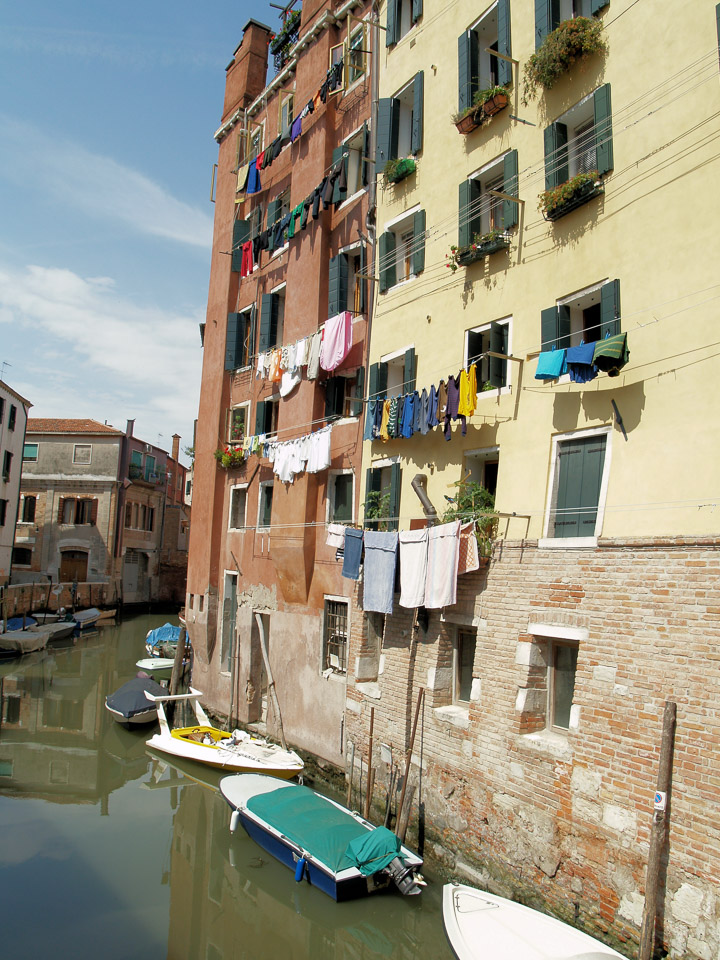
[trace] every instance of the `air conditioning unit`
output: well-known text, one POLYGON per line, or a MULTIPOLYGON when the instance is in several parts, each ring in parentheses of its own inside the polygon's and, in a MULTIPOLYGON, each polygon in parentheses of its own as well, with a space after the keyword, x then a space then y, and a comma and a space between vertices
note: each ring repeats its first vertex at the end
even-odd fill
POLYGON ((152 446, 149 444, 145 444, 145 451, 149 453, 150 452, 152 451, 152 446))

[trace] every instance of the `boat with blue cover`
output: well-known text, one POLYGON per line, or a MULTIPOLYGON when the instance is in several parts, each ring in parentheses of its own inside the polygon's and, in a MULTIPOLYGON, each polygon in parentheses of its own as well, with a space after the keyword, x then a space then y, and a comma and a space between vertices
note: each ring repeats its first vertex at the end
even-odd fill
POLYGON ((239 821, 250 836, 269 853, 294 871, 297 882, 305 880, 337 901, 344 901, 361 897, 394 883, 403 894, 419 894, 425 883, 417 871, 422 867, 422 859, 402 844, 396 835, 384 827, 376 827, 357 813, 303 785, 278 781, 260 774, 243 774, 224 778, 220 782, 220 792, 232 809, 230 829, 233 834, 239 821))
MULTIPOLYGON (((147 653, 149 657, 158 657, 173 658, 179 641, 181 627, 171 624, 168 622, 161 626, 153 629, 147 632, 145 645, 147 653)), ((189 641, 186 637, 186 649, 189 650, 189 641)))

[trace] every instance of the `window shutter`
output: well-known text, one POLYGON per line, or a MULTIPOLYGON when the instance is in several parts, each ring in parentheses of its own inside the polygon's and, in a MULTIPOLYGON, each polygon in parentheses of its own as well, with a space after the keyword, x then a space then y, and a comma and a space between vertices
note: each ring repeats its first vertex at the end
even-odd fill
POLYGON ((346 254, 341 254, 329 260, 328 307, 328 318, 334 317, 346 309, 348 294, 348 261, 346 254))
MULTIPOLYGON (((346 147, 342 144, 332 150, 332 166, 344 156, 347 157, 346 147)), ((337 204, 341 202, 343 198, 340 191, 339 182, 340 178, 338 177, 335 181, 333 186, 332 203, 337 204)), ((347 173, 347 159, 345 159, 346 171, 347 173)))
POLYGON ((280 202, 278 197, 269 201, 267 205, 267 213, 266 228, 269 229, 275 222, 277 218, 278 207, 280 202))
POLYGON ((256 406, 255 434, 258 435, 265 433, 265 424, 266 418, 265 411, 266 401, 257 401, 256 406))
POLYGON ((458 110, 461 112, 471 106, 474 92, 478 89, 478 48, 473 31, 467 30, 458 38, 458 110))
POLYGON ((240 325, 241 315, 238 313, 229 313, 227 318, 225 362, 224 366, 225 370, 230 371, 236 369, 238 365, 237 361, 238 351, 241 347, 240 332, 240 325))
POLYGON ((392 98, 383 98, 378 101, 376 157, 376 175, 382 173, 385 165, 389 160, 394 158, 397 147, 399 123, 399 111, 397 101, 392 98))
POLYGON ((604 174, 613 169, 614 163, 612 137, 612 120, 610 84, 604 84, 595 91, 593 97, 597 165, 599 174, 604 174))
POLYGON ((368 399, 385 398, 387 390, 387 363, 377 363, 370 366, 369 377, 369 390, 368 399))
MULTIPOLYGON (((412 23, 415 24, 423 12, 423 4, 422 0, 412 0, 412 23)), ((609 3, 609 0, 605 1, 609 3)))
POLYGON ((416 275, 422 272, 425 266, 425 239, 426 219, 425 210, 420 210, 415 213, 413 219, 413 242, 412 265, 412 272, 416 275))
POLYGON ((365 245, 361 243, 359 254, 359 272, 362 276, 356 277, 355 283, 359 285, 358 308, 360 313, 364 314, 367 308, 367 281, 365 277, 367 271, 365 245))
POLYGON ((364 367, 359 367, 356 373, 355 383, 353 391, 353 400, 350 405, 350 414, 353 416, 361 416, 363 409, 365 371, 364 367))
POLYGON ((459 219, 458 246, 465 247, 470 244, 475 234, 481 230, 481 218, 479 201, 481 196, 481 184, 476 178, 459 183, 459 219))
POLYGON ((62 524, 63 520, 64 505, 65 498, 60 498, 58 504, 58 513, 57 522, 62 524))
POLYGON ((379 263, 378 267, 379 277, 379 288, 380 292, 384 292, 389 288, 395 285, 396 281, 395 242, 395 235, 388 231, 380 234, 378 247, 379 249, 379 263))
POLYGON ((370 139, 369 130, 369 126, 366 121, 363 126, 362 135, 362 154, 360 159, 361 183, 364 187, 369 181, 369 166, 370 162, 369 157, 370 139))
POLYGON ((566 349, 570 347, 570 334, 571 330, 570 311, 569 307, 564 305, 558 305, 558 332, 557 349, 566 349))
POLYGON ((404 360, 403 381, 402 394, 412 393, 415 389, 416 381, 416 356, 414 348, 410 348, 405 351, 404 360))
POLYGON ((261 305, 260 324, 258 352, 262 354, 270 348, 271 342, 271 333, 273 314, 273 294, 263 294, 261 298, 261 305))
POLYGON ((560 19, 559 0, 535 0, 535 49, 537 50, 542 44, 546 36, 551 32, 559 25, 560 19))
MULTIPOLYGON (((488 357, 488 377, 489 381, 493 387, 504 387, 507 381, 507 361, 496 357, 488 357)), ((492 322, 490 326, 489 345, 490 352, 501 353, 507 353, 507 325, 492 322)))
MULTIPOLYGON (((498 0, 497 15, 498 37, 498 52, 507 56, 511 56, 511 31, 510 8, 510 0, 498 0)), ((510 83, 512 79, 512 64, 497 57, 497 69, 498 83, 502 85, 510 83)))
POLYGON ((234 220, 233 225, 232 252, 231 261, 231 270, 237 272, 241 272, 242 256, 242 246, 250 237, 250 223, 246 220, 234 220))
POLYGON ((401 468, 399 463, 392 463, 391 468, 390 499, 388 512, 390 519, 387 523, 387 531, 396 531, 399 527, 399 514, 400 494, 401 468))
POLYGON ((413 110, 411 144, 411 153, 416 154, 422 150, 423 142, 423 117, 424 95, 424 75, 422 70, 415 75, 413 87, 413 110))
POLYGON ((541 351, 548 351, 554 349, 566 349, 570 344, 570 312, 568 306, 555 306, 541 311, 541 351))
POLYGON ((561 442, 558 448, 558 482, 553 535, 562 538, 582 536, 594 536, 606 445, 606 435, 561 442))
POLYGON ((567 142, 567 125, 556 121, 544 130, 545 174, 545 189, 550 190, 567 181, 569 177, 567 142))
MULTIPOLYGON (((515 197, 519 197, 518 172, 518 157, 517 150, 512 150, 504 156, 503 167, 503 192, 515 197)), ((518 224, 518 204, 508 200, 503 200, 503 226, 505 230, 518 224)))
MULTIPOLYGON (((596 16, 599 12, 599 11, 609 4, 609 0, 591 0, 591 15, 596 16)), ((718 14, 720 20, 720 11, 718 14)))
POLYGON ((600 315, 601 321, 599 339, 604 339, 608 336, 613 336, 621 332, 620 309, 620 280, 613 280, 603 285, 601 289, 600 315))
POLYGON ((253 304, 250 311, 250 317, 248 327, 248 336, 247 359, 249 364, 255 353, 256 331, 256 325, 257 311, 255 303, 253 304))
POLYGON ((387 5, 386 36, 386 46, 391 46, 397 42, 397 38, 396 33, 399 26, 399 19, 398 0, 388 0, 387 5))
POLYGON ((93 525, 97 525, 98 507, 98 502, 97 498, 93 498, 90 502, 90 512, 89 523, 93 525))

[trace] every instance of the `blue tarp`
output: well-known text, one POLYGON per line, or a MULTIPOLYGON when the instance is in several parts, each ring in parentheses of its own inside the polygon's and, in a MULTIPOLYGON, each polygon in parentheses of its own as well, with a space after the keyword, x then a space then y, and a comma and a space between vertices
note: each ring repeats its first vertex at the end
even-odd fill
POLYGON ((25 616, 25 624, 23 624, 23 617, 16 617, 8 618, 7 623, 7 631, 22 630, 24 625, 29 626, 37 625, 37 621, 33 617, 25 616))
POLYGON ((178 644, 180 634, 181 626, 174 626, 169 623, 167 623, 161 627, 156 628, 148 633, 146 641, 148 645, 153 647, 168 643, 178 644))
POLYGON ((137 678, 129 681, 112 694, 107 696, 106 701, 109 707, 116 710, 128 719, 138 714, 146 712, 152 708, 152 704, 145 695, 145 690, 155 696, 167 696, 167 689, 150 678, 137 678))

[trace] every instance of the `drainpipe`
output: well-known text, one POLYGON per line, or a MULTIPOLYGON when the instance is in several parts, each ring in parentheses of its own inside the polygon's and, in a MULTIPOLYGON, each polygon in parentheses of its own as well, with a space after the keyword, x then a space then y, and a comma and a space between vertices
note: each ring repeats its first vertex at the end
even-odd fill
POLYGON ((429 525, 435 524, 438 520, 438 515, 436 510, 429 498, 426 491, 427 479, 426 475, 422 474, 417 474, 412 481, 411 486, 421 502, 426 517, 429 525))

